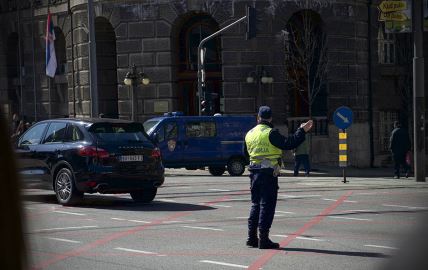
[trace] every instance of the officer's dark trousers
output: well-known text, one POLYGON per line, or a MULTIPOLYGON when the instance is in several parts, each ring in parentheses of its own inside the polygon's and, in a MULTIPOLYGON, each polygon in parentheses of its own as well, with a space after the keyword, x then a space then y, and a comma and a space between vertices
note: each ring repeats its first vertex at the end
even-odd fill
POLYGON ((257 226, 261 232, 269 232, 274 217, 277 199, 278 188, 278 177, 273 177, 272 170, 268 170, 268 172, 261 172, 256 170, 250 173, 251 189, 251 197, 252 205, 248 222, 248 228, 250 232, 257 231, 257 226))

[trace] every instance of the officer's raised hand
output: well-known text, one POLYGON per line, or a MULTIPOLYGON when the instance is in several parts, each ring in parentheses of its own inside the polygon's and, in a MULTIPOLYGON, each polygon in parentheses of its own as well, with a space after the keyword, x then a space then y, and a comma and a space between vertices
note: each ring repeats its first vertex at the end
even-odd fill
POLYGON ((312 128, 313 124, 313 120, 309 120, 306 122, 301 124, 300 127, 301 128, 303 128, 305 132, 307 132, 312 128))

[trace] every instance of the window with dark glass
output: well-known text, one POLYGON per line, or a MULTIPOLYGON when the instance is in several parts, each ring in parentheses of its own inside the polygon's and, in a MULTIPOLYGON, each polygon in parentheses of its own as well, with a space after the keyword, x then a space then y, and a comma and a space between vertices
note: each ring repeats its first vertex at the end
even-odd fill
POLYGON ((66 137, 66 131, 67 125, 66 123, 54 122, 55 123, 51 123, 46 134, 44 142, 45 144, 52 143, 64 142, 66 137))
POLYGON ((39 124, 32 127, 23 135, 19 141, 19 145, 30 145, 39 144, 43 135, 45 129, 47 125, 47 123, 41 123, 43 124, 39 124))

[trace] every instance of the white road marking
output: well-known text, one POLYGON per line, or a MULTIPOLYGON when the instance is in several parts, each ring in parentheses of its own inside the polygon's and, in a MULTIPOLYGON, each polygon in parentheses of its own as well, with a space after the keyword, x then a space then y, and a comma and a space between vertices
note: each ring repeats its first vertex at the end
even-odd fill
POLYGON ((136 220, 127 220, 131 222, 142 223, 147 223, 145 224, 152 223, 148 221, 136 220))
MULTIPOLYGON (((322 198, 322 200, 329 201, 337 201, 337 199, 322 198)), ((344 202, 353 203, 357 203, 357 201, 344 200, 344 202)))
POLYGON ((215 264, 220 265, 234 267, 247 269, 249 267, 247 266, 241 265, 228 263, 215 261, 206 260, 202 260, 199 262, 206 263, 215 264))
POLYGON ((60 211, 56 210, 52 212, 56 213, 67 214, 72 215, 83 216, 87 215, 85 214, 72 212, 60 211))
POLYGON ((286 215, 283 214, 275 214, 274 217, 282 217, 286 215))
POLYGON ((397 250, 398 248, 386 246, 374 245, 365 245, 363 246, 369 247, 382 248, 386 249, 390 249, 397 250))
POLYGON ((393 207, 401 208, 416 209, 427 209, 427 207, 418 207, 408 206, 398 205, 386 204, 382 204, 382 206, 393 207))
POLYGON ((229 208, 233 206, 218 204, 214 204, 210 206, 220 207, 227 208, 229 208))
POLYGON ((155 201, 168 202, 177 202, 175 200, 167 199, 158 199, 155 201))
POLYGON ((343 213, 347 213, 360 212, 376 212, 376 210, 366 210, 362 209, 364 210, 344 210, 339 212, 343 213))
MULTIPOLYGON (((305 237, 297 236, 296 239, 304 240, 315 241, 325 241, 324 239, 320 239, 316 238, 305 237)), ((278 237, 288 237, 288 235, 273 235, 271 236, 278 237)))
POLYGON ((167 256, 165 255, 160 254, 153 252, 140 250, 124 248, 120 247, 117 247, 114 249, 118 250, 130 252, 143 254, 152 255, 163 256, 167 256))
POLYGON ((209 189, 207 190, 214 191, 228 192, 231 190, 221 189, 209 189))
POLYGON ((127 219, 119 218, 110 218, 113 220, 121 221, 125 221, 127 219))
POLYGON ((275 213, 289 214, 296 214, 294 212, 280 211, 275 211, 275 213))
POLYGON ((224 231, 223 229, 213 228, 208 227, 204 227, 188 226, 183 226, 181 227, 195 229, 207 230, 220 231, 224 231))
POLYGON ((179 223, 190 222, 194 222, 197 220, 171 220, 169 221, 163 221, 162 223, 166 224, 171 223, 179 223))
POLYGON ((81 226, 77 227, 69 227, 55 228, 51 228, 35 230, 35 232, 49 231, 60 230, 78 229, 94 228, 98 228, 98 226, 81 226))
POLYGON ((363 221, 371 221, 371 219, 356 218, 346 217, 332 216, 328 216, 329 218, 342 219, 352 220, 363 221))
POLYGON ((78 241, 66 239, 59 238, 47 237, 47 239, 59 241, 73 243, 80 243, 82 242, 78 241))

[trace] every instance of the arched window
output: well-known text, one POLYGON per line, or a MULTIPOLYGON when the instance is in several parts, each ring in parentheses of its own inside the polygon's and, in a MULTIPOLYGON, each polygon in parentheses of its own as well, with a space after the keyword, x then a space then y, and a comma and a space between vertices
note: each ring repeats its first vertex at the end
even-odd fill
POLYGON ((118 111, 117 66, 116 38, 114 30, 110 22, 106 18, 100 17, 95 18, 95 34, 96 46, 97 68, 98 97, 99 103, 99 113, 104 115, 105 117, 114 118, 118 118, 118 111))
POLYGON ((310 10, 301 10, 293 15, 288 22, 286 28, 288 33, 287 56, 285 64, 286 66, 290 92, 289 93, 289 113, 291 117, 301 117, 326 116, 327 112, 327 93, 326 88, 328 59, 327 58, 326 36, 323 30, 323 23, 319 14, 310 10))
MULTIPOLYGON (((213 18, 208 15, 200 14, 190 14, 183 22, 178 35, 178 62, 177 73, 179 96, 178 109, 188 115, 195 115, 199 114, 199 100, 197 96, 197 66, 198 62, 197 57, 197 53, 198 46, 201 40, 217 31, 219 28, 218 24, 213 18)), ((213 109, 212 113, 220 112, 221 80, 222 80, 221 67, 221 42, 219 36, 205 43, 205 51, 204 66, 206 73, 206 91, 212 98, 213 109)))

